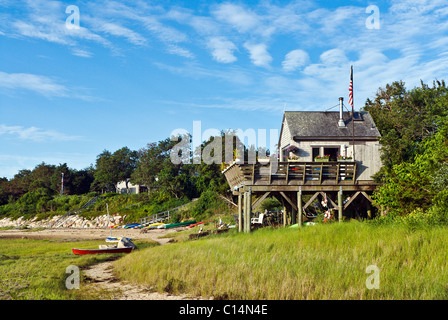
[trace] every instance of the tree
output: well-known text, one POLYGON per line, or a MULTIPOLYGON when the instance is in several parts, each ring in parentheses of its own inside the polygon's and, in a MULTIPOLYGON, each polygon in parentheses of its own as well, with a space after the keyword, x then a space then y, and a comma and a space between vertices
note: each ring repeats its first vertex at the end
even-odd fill
POLYGON ((135 170, 131 176, 131 181, 132 183, 144 185, 150 188, 157 186, 157 181, 158 175, 162 169, 165 161, 170 159, 170 151, 176 143, 168 138, 167 139, 152 143, 148 143, 146 147, 139 150, 138 153, 138 158, 135 170))
POLYGON ((374 101, 367 100, 365 110, 370 112, 379 129, 382 136, 380 140, 381 146, 383 167, 375 177, 382 184, 375 190, 373 197, 375 204, 392 213, 403 215, 408 214, 418 209, 422 212, 429 210, 438 210, 442 208, 441 212, 447 212, 448 190, 445 184, 448 180, 448 120, 448 91, 444 82, 435 81, 431 88, 422 82, 420 87, 407 91, 403 82, 395 82, 384 89, 380 89, 374 101))
POLYGON ((94 171, 93 167, 90 167, 85 169, 72 171, 72 186, 73 194, 84 194, 89 192, 92 184, 94 180, 94 171))
POLYGON ((116 189, 116 184, 121 181, 125 181, 128 189, 128 181, 131 177, 136 167, 138 156, 137 152, 131 150, 127 147, 123 147, 112 154, 109 150, 104 150, 101 154, 97 156, 96 165, 94 176, 93 188, 102 190, 115 191, 116 189))
POLYGON ((388 171, 384 175, 384 183, 378 187, 373 196, 375 204, 389 210, 392 213, 402 215, 407 214, 418 208, 424 210, 428 210, 431 206, 435 206, 447 215, 448 211, 448 183, 448 120, 444 119, 438 123, 438 131, 433 135, 427 138, 422 142, 423 152, 415 156, 413 160, 396 164, 388 171))
POLYGON ((7 185, 8 181, 9 180, 5 177, 1 177, 3 178, 0 178, 0 205, 3 205, 8 203, 8 199, 9 195, 5 187, 7 185))
POLYGON ((96 169, 94 174, 94 178, 93 187, 95 189, 111 191, 115 191, 115 186, 118 181, 118 168, 115 164, 111 152, 105 149, 102 153, 97 156, 96 163, 96 169))
POLYGON ((45 164, 47 163, 43 162, 42 163, 36 166, 33 170, 31 174, 31 179, 32 181, 29 187, 29 191, 33 191, 36 189, 36 185, 39 188, 45 188, 49 190, 53 189, 52 188, 52 177, 55 171, 56 167, 53 165, 45 164))
POLYGON ((124 147, 116 151, 115 151, 112 157, 113 162, 116 167, 117 171, 116 182, 115 184, 121 181, 125 181, 127 192, 129 192, 128 183, 133 173, 137 166, 138 152, 130 150, 128 147, 124 147))
POLYGON ((380 88, 374 100, 367 99, 364 109, 370 113, 376 124, 381 134, 380 142, 382 147, 382 157, 383 169, 377 174, 376 178, 381 180, 381 176, 386 172, 391 170, 394 165, 413 160, 414 156, 422 152, 422 141, 436 132, 439 120, 448 115, 448 109, 445 102, 446 102, 448 90, 443 82, 435 81, 432 88, 422 82, 420 87, 407 91, 404 82, 400 81, 387 84, 385 88, 380 88))

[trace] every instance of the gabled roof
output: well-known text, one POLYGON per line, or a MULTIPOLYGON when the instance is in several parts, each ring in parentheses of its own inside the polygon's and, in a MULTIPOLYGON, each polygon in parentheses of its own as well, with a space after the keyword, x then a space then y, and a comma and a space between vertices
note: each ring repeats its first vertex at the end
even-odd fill
MULTIPOLYGON (((345 127, 338 127, 339 112, 289 111, 285 111, 284 116, 292 138, 295 139, 309 139, 313 138, 320 139, 324 138, 345 139, 343 138, 351 139, 353 136, 353 123, 351 113, 347 112, 343 112, 343 118, 345 123, 345 127)), ((354 137, 362 139, 378 139, 380 134, 371 116, 368 112, 363 111, 359 112, 362 118, 362 121, 354 121, 354 137)))

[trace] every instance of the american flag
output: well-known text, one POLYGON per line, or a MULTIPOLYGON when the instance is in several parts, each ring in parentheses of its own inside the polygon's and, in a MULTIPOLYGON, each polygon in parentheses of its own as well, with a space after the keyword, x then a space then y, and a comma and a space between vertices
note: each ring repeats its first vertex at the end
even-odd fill
POLYGON ((349 103, 352 107, 352 111, 353 109, 353 79, 353 66, 351 66, 351 74, 350 78, 349 93, 349 103))

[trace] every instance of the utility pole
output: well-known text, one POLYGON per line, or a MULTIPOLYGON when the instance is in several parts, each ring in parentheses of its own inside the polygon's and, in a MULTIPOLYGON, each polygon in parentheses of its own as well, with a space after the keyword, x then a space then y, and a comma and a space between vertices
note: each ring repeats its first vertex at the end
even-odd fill
POLYGON ((62 173, 61 186, 61 194, 60 192, 61 196, 63 195, 64 181, 64 173, 62 173))

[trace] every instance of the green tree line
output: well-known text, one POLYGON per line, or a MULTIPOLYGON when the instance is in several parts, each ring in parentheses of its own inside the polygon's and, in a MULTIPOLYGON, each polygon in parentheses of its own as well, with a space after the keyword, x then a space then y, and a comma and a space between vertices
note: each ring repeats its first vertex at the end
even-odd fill
MULTIPOLYGON (((194 154, 201 153, 205 151, 213 155, 216 149, 221 149, 224 157, 224 130, 219 137, 211 137, 202 143, 195 152, 189 152, 185 156, 185 163, 176 164, 171 160, 170 153, 178 143, 178 139, 172 137, 156 142, 149 143, 144 147, 138 150, 134 150, 124 147, 113 152, 105 150, 96 157, 95 164, 85 169, 79 170, 69 168, 66 163, 57 165, 41 163, 31 170, 26 169, 20 170, 12 179, 0 178, 0 205, 14 202, 30 193, 37 193, 48 196, 58 196, 62 191, 64 195, 79 195, 94 192, 100 193, 115 192, 117 183, 124 180, 128 189, 129 183, 147 186, 148 193, 156 193, 159 198, 190 199, 198 197, 205 191, 212 191, 225 195, 229 189, 227 182, 221 171, 221 161, 214 163, 205 163, 203 158, 199 164, 192 161, 194 154), (221 148, 207 148, 219 139, 221 139, 221 148), (62 188, 62 173, 64 179, 62 188)), ((241 146, 247 154, 247 149, 236 139, 235 145, 241 146)))
POLYGON ((408 90, 403 82, 395 82, 379 89, 374 100, 367 99, 364 109, 371 114, 382 136, 380 140, 382 153, 381 157, 383 165, 381 169, 374 177, 376 181, 380 183, 373 196, 375 204, 379 207, 389 216, 432 216, 433 220, 446 223, 448 218, 448 90, 444 81, 434 81, 432 87, 422 82, 421 86, 408 90))

